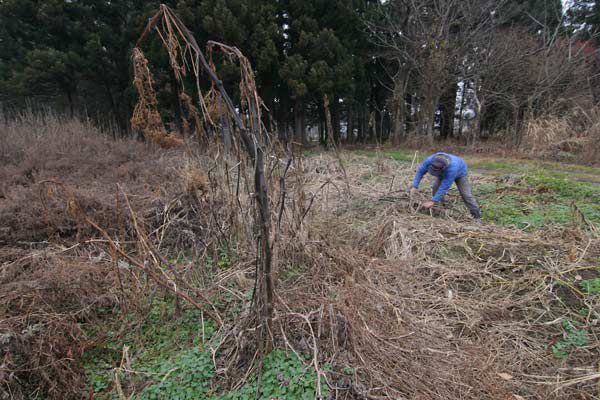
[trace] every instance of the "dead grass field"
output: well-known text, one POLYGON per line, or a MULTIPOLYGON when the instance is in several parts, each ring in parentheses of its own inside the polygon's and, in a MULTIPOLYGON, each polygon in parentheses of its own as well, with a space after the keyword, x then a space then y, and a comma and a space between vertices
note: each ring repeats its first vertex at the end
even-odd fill
MULTIPOLYGON (((583 192, 569 215, 519 227, 521 219, 497 218, 484 208, 484 226, 473 225, 454 191, 448 197, 448 209, 434 217, 417 210, 418 199, 410 199, 407 190, 416 165, 411 161, 343 152, 348 181, 333 154, 319 153, 294 161, 287 175, 287 202, 274 237, 275 292, 274 331, 276 348, 288 357, 298 353, 305 394, 344 399, 592 399, 600 396, 598 364, 600 244, 594 210, 584 206, 595 199, 595 189, 583 192)), ((244 389, 253 385, 256 368, 250 370, 252 353, 245 354, 235 331, 252 294, 254 248, 241 240, 232 210, 219 197, 206 194, 228 184, 210 158, 194 149, 165 151, 130 140, 113 141, 81 124, 46 121, 42 124, 14 126, 3 146, 0 206, 0 294, 1 396, 8 398, 90 398, 174 396, 170 385, 191 390, 188 398, 255 398, 244 389), (203 305, 201 314, 191 314, 184 298, 177 300, 150 273, 176 274, 181 291, 203 305), (111 255, 106 238, 77 217, 72 200, 135 260, 111 255), (166 260, 161 269, 145 270, 132 262, 138 259, 149 261, 158 253, 166 260), (212 372, 190 384, 183 378, 199 366, 212 372), (197 349, 199 360, 186 365, 189 349, 197 349), (26 132, 38 132, 42 125, 46 131, 14 144, 26 132)), ((472 179, 484 204, 514 196, 531 211, 533 201, 563 201, 555 181, 506 180, 500 176, 474 174, 472 179)), ((263 398, 299 398, 297 382, 286 374, 293 363, 285 357, 271 381, 265 365, 263 398)), ((242 196, 241 219, 248 217, 247 198, 242 196)))

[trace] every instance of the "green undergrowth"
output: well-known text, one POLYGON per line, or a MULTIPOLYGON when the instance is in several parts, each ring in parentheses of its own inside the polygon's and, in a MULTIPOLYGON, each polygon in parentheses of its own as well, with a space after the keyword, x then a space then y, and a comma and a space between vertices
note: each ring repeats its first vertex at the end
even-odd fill
MULTIPOLYGON (((255 376, 251 377, 246 384, 237 390, 226 393, 221 393, 211 386, 215 378, 214 366, 210 351, 203 351, 197 348, 193 348, 175 354, 172 358, 153 365, 151 372, 155 373, 157 377, 151 384, 132 398, 140 400, 177 399, 244 400, 252 400, 256 398, 257 384, 255 376)), ((267 355, 264 360, 261 381, 260 399, 301 400, 315 399, 315 389, 316 375, 313 369, 304 366, 304 361, 292 354, 277 350, 267 355)), ((323 384, 322 389, 323 393, 327 394, 327 388, 323 384)))
POLYGON ((564 176, 557 176, 540 171, 533 173, 516 177, 512 176, 497 178, 495 182, 478 184, 474 189, 474 193, 481 203, 485 220, 499 224, 515 226, 519 228, 533 228, 537 229, 554 224, 566 225, 586 223, 582 220, 600 226, 600 187, 593 184, 575 181, 564 176))
POLYGON ((214 326, 211 321, 202 319, 202 315, 197 309, 185 307, 176 316, 175 301, 155 300, 151 306, 145 318, 140 321, 132 315, 127 316, 122 322, 110 322, 103 325, 94 326, 97 332, 89 332, 95 334, 102 333, 106 334, 106 339, 101 345, 86 353, 84 361, 90 385, 96 394, 111 398, 110 394, 115 376, 115 368, 120 366, 124 356, 124 348, 131 362, 130 367, 139 373, 139 377, 150 376, 152 365, 167 362, 171 356, 192 347, 198 347, 210 337, 214 331, 214 326))
POLYGON ((545 174, 560 178, 561 177, 568 177, 575 180, 592 183, 600 184, 600 168, 580 165, 545 161, 540 161, 517 159, 507 159, 487 158, 471 157, 467 156, 466 159, 471 170, 494 174, 504 174, 508 173, 527 174, 543 171, 545 174))
POLYGON ((596 295, 600 295, 600 278, 597 277, 592 279, 584 280, 580 283, 580 286, 588 296, 596 295))
MULTIPOLYGON (((89 386, 97 399, 121 399, 120 390, 128 398, 140 400, 173 399, 248 400, 256 398, 256 377, 253 373, 244 385, 234 391, 229 392, 219 389, 219 376, 216 372, 210 347, 216 348, 215 324, 208 320, 203 320, 200 312, 194 308, 183 307, 177 316, 173 301, 155 301, 145 319, 141 323, 125 318, 125 327, 118 335, 116 324, 95 327, 94 335, 104 330, 108 339, 101 345, 86 353, 84 361, 89 386)), ((260 398, 288 400, 297 399, 311 399, 315 398, 316 374, 307 360, 299 359, 295 354, 276 350, 265 357, 262 370, 260 398)), ((322 385, 322 392, 327 394, 327 387, 322 385)))
POLYGON ((563 320, 562 326, 564 331, 563 338, 550 347, 555 358, 564 358, 568 356, 572 350, 586 346, 589 342, 588 334, 585 329, 580 329, 577 324, 569 320, 563 320))
MULTIPOLYGON (((548 161, 542 161, 522 159, 482 157, 465 154, 458 154, 462 157, 465 158, 472 172, 494 175, 509 174, 529 174, 541 171, 548 175, 559 178, 562 177, 568 177, 575 180, 600 185, 600 168, 574 164, 570 164, 548 161)), ((379 154, 400 162, 413 162, 420 163, 431 153, 406 149, 381 149, 379 154)), ((366 150, 362 149, 353 151, 354 154, 370 157, 376 157, 379 151, 371 149, 366 150)))
POLYGON ((569 316, 562 321, 562 330, 560 338, 553 343, 549 348, 556 359, 566 359, 579 349, 586 347, 590 342, 592 335, 591 330, 598 315, 598 311, 595 306, 600 298, 600 266, 589 266, 564 275, 557 282, 556 298, 564 309, 565 315, 569 316))
MULTIPOLYGON (((576 165, 513 159, 498 159, 471 157, 467 155, 466 159, 472 174, 485 176, 495 179, 474 184, 473 191, 482 207, 484 221, 502 225, 513 226, 523 229, 538 229, 553 225, 586 224, 583 220, 600 227, 600 169, 576 165)), ((354 154, 372 157, 382 155, 403 163, 414 162, 419 163, 430 154, 402 149, 384 149, 379 152, 375 150, 355 150, 354 154)))
MULTIPOLYGON (((467 156, 467 161, 471 170, 484 169, 483 175, 490 175, 496 177, 494 182, 474 184, 474 193, 482 205, 484 220, 498 224, 515 226, 519 228, 531 228, 538 229, 551 224, 567 225, 575 222, 577 213, 580 212, 588 222, 600 225, 600 184, 600 170, 596 168, 545 162, 533 162, 509 159, 504 160, 492 159, 471 159, 467 156), (582 174, 586 174, 590 181, 582 181, 582 174)), ((395 150, 386 149, 378 153, 401 162, 421 162, 428 154, 399 149, 395 150)), ((377 155, 376 150, 357 150, 356 154, 373 157, 377 155)))

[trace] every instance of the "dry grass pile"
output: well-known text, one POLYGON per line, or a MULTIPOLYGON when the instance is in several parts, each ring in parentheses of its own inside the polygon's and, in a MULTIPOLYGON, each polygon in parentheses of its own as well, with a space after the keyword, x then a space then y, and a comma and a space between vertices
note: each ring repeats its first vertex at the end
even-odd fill
POLYGON ((578 274, 598 274, 592 267, 600 254, 600 241, 580 231, 558 228, 531 233, 497 227, 469 225, 465 212, 451 212, 442 218, 432 218, 415 212, 408 197, 395 192, 400 188, 408 189, 412 170, 387 160, 380 160, 374 164, 363 157, 348 161, 353 197, 347 197, 341 189, 344 180, 332 157, 319 157, 307 163, 305 180, 310 183, 309 192, 319 192, 304 226, 281 252, 276 319, 281 322, 282 345, 315 354, 313 366, 321 370, 326 363, 333 366, 333 374, 323 374, 338 398, 503 399, 537 398, 541 399, 592 398, 597 394, 597 357, 598 351, 597 304, 590 303, 586 317, 578 313, 586 301, 570 282, 578 274), (556 360, 550 346, 564 338, 563 322, 568 320, 587 326, 589 338, 588 345, 575 349, 567 359, 556 360), (394 203, 378 201, 393 196, 398 200, 394 203))
POLYGON ((86 383, 79 359, 86 350, 93 347, 102 338, 90 338, 82 330, 82 326, 95 320, 99 309, 118 309, 120 302, 113 289, 116 285, 113 274, 106 275, 111 265, 97 259, 93 254, 84 254, 76 249, 63 249, 54 246, 36 251, 20 252, 21 257, 14 259, 15 253, 9 255, 3 251, 1 256, 12 260, 3 263, 0 275, 0 314, 2 318, 0 325, 1 339, 0 344, 3 356, 0 373, 0 396, 9 399, 19 399, 39 396, 53 399, 66 398, 82 398, 86 389, 86 383), (88 262, 81 261, 87 258, 88 262))
POLYGON ((177 258, 179 251, 186 251, 198 255, 206 254, 213 241, 226 241, 217 231, 227 217, 220 214, 224 202, 207 205, 206 194, 211 183, 205 173, 213 162, 205 157, 191 158, 182 151, 160 152, 154 146, 127 139, 115 141, 87 125, 75 120, 63 121, 51 115, 35 116, 5 123, 0 146, 3 150, 0 178, 3 184, 0 200, 0 345, 2 350, 0 376, 0 397, 19 399, 37 395, 55 399, 81 398, 86 382, 80 359, 84 352, 103 339, 83 330, 103 318, 117 318, 147 299, 153 287, 168 286, 171 281, 157 272, 147 260, 160 251, 163 258, 177 258), (133 259, 118 260, 110 243, 127 248, 133 259), (152 243, 151 253, 143 245, 143 238, 152 243))
MULTIPOLYGON (((204 102, 200 87, 200 62, 220 95, 220 103, 226 105, 227 115, 222 116, 235 123, 230 152, 226 155, 222 146, 211 142, 201 155, 187 154, 187 164, 183 151, 172 150, 171 158, 149 150, 137 152, 135 156, 145 167, 139 182, 135 177, 122 184, 117 173, 122 169, 119 147, 128 141, 116 141, 106 148, 107 154, 98 154, 100 140, 89 139, 94 156, 52 148, 49 155, 62 160, 60 169, 49 162, 28 170, 28 183, 8 182, 0 209, 0 215, 10 216, 3 224, 1 241, 16 249, 33 245, 32 238, 43 248, 51 241, 82 248, 103 247, 113 271, 105 271, 104 277, 113 279, 112 292, 120 291, 123 301, 146 297, 148 287, 159 288, 196 307, 223 329, 224 323, 217 306, 212 303, 213 292, 223 289, 217 283, 206 289, 193 284, 196 278, 203 282, 203 272, 194 270, 194 264, 180 268, 171 261, 181 250, 199 261, 206 261, 209 252, 227 246, 237 237, 240 260, 257 262, 256 281, 252 312, 244 322, 267 321, 270 325, 272 296, 270 226, 265 220, 271 217, 266 179, 263 159, 267 138, 261 120, 261 102, 258 96, 249 62, 235 49, 224 46, 217 50, 227 53, 228 60, 241 63, 242 102, 240 111, 235 107, 192 35, 168 7, 162 5, 147 27, 148 32, 155 28, 166 47, 173 70, 185 96, 183 78, 190 70, 195 78, 199 101, 204 102), (67 168, 82 168, 92 164, 97 168, 74 173, 67 168), (82 157, 80 167, 71 157, 82 157), (25 219, 19 227, 18 217, 25 219), (259 255, 253 252, 259 245, 259 255)), ((134 51, 134 83, 140 95, 132 120, 133 127, 143 132, 148 140, 164 148, 172 148, 184 142, 175 134, 167 134, 162 123, 147 61, 137 47, 134 51)), ((42 379, 61 361, 57 358, 38 368, 41 357, 38 353, 29 354, 19 347, 21 364, 9 366, 1 381, 7 393, 23 392, 23 385, 14 372, 24 371, 27 382, 46 382, 41 387, 42 394, 57 398, 76 398, 79 394, 73 369, 71 379, 59 377, 62 386, 58 389, 51 385, 52 379, 42 379)), ((265 323, 260 322, 254 336, 259 338, 250 347, 255 348, 267 344, 265 323)), ((12 161, 16 173, 30 159, 35 163, 44 162, 34 155, 12 161)), ((212 124, 214 121, 200 121, 197 108, 187 107, 196 124, 212 124)), ((42 330, 39 343, 51 344, 53 331, 42 330)), ((73 148, 91 134, 82 131, 80 136, 71 136, 73 148)), ((2 330, 18 329, 13 320, 6 320, 2 330)), ((65 308, 76 307, 77 299, 64 298, 65 308)), ((1 294, 10 288, 9 281, 2 281, 1 294)), ((53 140, 52 135, 39 136, 39 142, 53 140)), ((69 339, 76 347, 80 338, 74 334, 69 339)), ((25 309, 10 310, 22 318, 25 309)), ((205 105, 199 104, 205 118, 207 114, 205 105)), ((40 267, 44 274, 52 269, 40 267)), ((6 146, 10 146, 10 138, 5 138, 6 146)), ((276 157, 268 163, 278 164, 276 157)), ((269 173, 279 168, 274 164, 269 173)), ((13 137, 19 136, 16 128, 13 137)))
POLYGON ((28 114, 19 119, 5 122, 0 128, 3 134, 0 140, 1 157, 0 180, 0 244, 9 245, 18 242, 30 242, 43 241, 52 236, 70 236, 75 230, 84 228, 81 224, 74 224, 62 197, 53 195, 55 188, 39 183, 50 180, 58 180, 74 189, 82 208, 91 211, 103 226, 116 226, 117 212, 114 205, 119 184, 125 185, 126 191, 137 193, 133 202, 147 205, 159 199, 176 184, 178 157, 180 153, 161 153, 151 146, 134 140, 124 139, 115 142, 110 136, 87 124, 77 120, 63 120, 50 114, 38 115, 28 114))
MULTIPOLYGON (((145 30, 140 41, 155 28, 166 48, 174 72, 182 84, 186 72, 197 81, 198 108, 187 107, 199 130, 201 123, 218 130, 210 116, 213 112, 233 126, 230 151, 214 137, 202 144, 162 152, 129 140, 111 142, 85 130, 85 125, 44 124, 44 133, 27 137, 36 127, 8 126, 10 134, 0 142, 2 163, 10 168, 0 200, 0 239, 3 243, 0 295, 4 303, 2 329, 3 366, 0 373, 3 395, 23 398, 36 391, 51 398, 82 398, 84 385, 78 356, 102 337, 87 337, 81 326, 99 317, 100 309, 129 310, 158 289, 199 309, 217 328, 213 359, 223 380, 238 386, 254 371, 260 371, 264 354, 275 346, 312 356, 306 366, 317 371, 316 397, 320 399, 323 381, 336 398, 360 399, 409 398, 419 399, 590 398, 597 394, 598 298, 586 296, 572 283, 579 275, 598 275, 593 266, 600 255, 600 240, 593 233, 558 226, 534 233, 489 226, 472 226, 459 205, 432 219, 418 210, 419 200, 406 195, 414 169, 388 160, 321 155, 306 160, 290 158, 272 141, 262 123, 261 108, 249 62, 235 49, 214 43, 210 47, 241 66, 241 109, 236 109, 192 35, 164 4, 145 30), (570 349, 568 357, 555 360, 550 347, 568 336, 564 324, 583 329, 588 340, 570 349), (235 255, 235 261, 218 273, 207 273, 209 257, 213 262, 224 249, 235 255), (214 85, 205 98, 200 91, 200 63, 214 85), (186 250, 189 262, 173 263, 186 250), (235 300, 219 304, 224 292, 235 300)), ((146 59, 136 50, 134 61, 140 100, 132 121, 152 141, 168 149, 181 141, 163 129, 146 59)), ((450 204, 457 205, 457 196, 450 194, 450 204)))
MULTIPOLYGON (((420 199, 411 199, 406 192, 415 168, 386 159, 344 155, 346 174, 334 155, 321 155, 288 163, 270 156, 266 168, 270 192, 275 293, 272 333, 275 346, 311 356, 305 367, 315 369, 336 399, 420 398, 425 399, 593 398, 597 393, 598 304, 572 283, 577 276, 595 277, 593 266, 600 255, 599 239, 575 228, 553 227, 541 232, 526 232, 494 226, 472 226, 455 192, 447 197, 452 208, 433 218, 414 208, 420 199), (585 328, 589 341, 562 359, 554 358, 551 346, 565 338, 565 320, 585 328)), ((139 176, 118 177, 120 150, 126 143, 114 142, 112 157, 96 175, 85 178, 75 172, 63 175, 66 185, 52 183, 52 169, 45 165, 32 183, 12 185, 0 204, 4 216, 16 209, 16 192, 37 200, 21 204, 23 216, 37 208, 55 210, 64 220, 47 219, 39 234, 29 239, 12 235, 4 236, 1 273, 3 366, 0 378, 5 395, 21 398, 37 391, 50 398, 81 398, 86 390, 80 355, 105 339, 84 331, 100 318, 115 318, 131 310, 158 288, 200 308, 206 317, 214 320, 221 340, 214 353, 227 378, 239 384, 249 368, 256 368, 257 344, 248 342, 256 328, 245 318, 251 311, 245 294, 252 290, 256 271, 256 250, 252 228, 254 195, 247 169, 222 160, 221 148, 199 153, 156 153, 141 145, 139 159, 122 159, 127 163, 140 163, 139 176), (202 266, 224 248, 236 256, 234 264, 211 276, 202 266), (51 233, 66 220, 72 227, 58 236, 51 233), (170 261, 191 250, 190 261, 175 264, 170 261), (235 299, 228 303, 215 302, 225 294, 235 299), (234 308, 242 309, 236 320, 230 317, 234 308)), ((93 171, 84 164, 80 171, 93 171)), ((476 184, 487 178, 474 177, 476 184)), ((24 224, 23 232, 33 229, 24 224)))

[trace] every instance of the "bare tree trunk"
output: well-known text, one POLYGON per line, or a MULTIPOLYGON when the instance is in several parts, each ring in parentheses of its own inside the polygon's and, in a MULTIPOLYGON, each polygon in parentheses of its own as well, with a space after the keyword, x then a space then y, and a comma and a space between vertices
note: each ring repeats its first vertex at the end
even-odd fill
POLYGON ((324 120, 320 114, 319 119, 319 141, 324 148, 326 146, 327 134, 326 124, 324 120))
POLYGON ((513 108, 514 116, 512 133, 513 133, 512 143, 515 148, 518 147, 519 141, 520 143, 519 132, 520 128, 519 127, 520 123, 519 122, 519 108, 517 103, 516 105, 516 100, 513 100, 513 108))
POLYGON ((355 120, 356 118, 356 124, 357 132, 356 143, 362 143, 363 139, 363 125, 364 127, 363 120, 364 122, 363 113, 363 107, 361 106, 357 106, 355 120))
POLYGON ((378 129, 379 139, 379 143, 382 143, 383 141, 384 134, 385 128, 385 113, 381 110, 378 111, 380 117, 380 121, 378 125, 379 131, 378 129))
POLYGON ((303 106, 301 114, 301 142, 303 146, 307 146, 308 144, 308 137, 306 123, 306 114, 304 106, 303 106))
POLYGON ((361 109, 361 116, 362 136, 361 141, 364 145, 368 142, 369 134, 369 124, 368 126, 369 113, 368 109, 365 107, 361 109))
POLYGON ((306 134, 304 112, 304 105, 302 99, 297 98, 295 102, 294 109, 295 131, 295 141, 303 145, 307 144, 306 138, 306 134))
POLYGON ((427 96, 425 100, 423 108, 421 124, 423 133, 426 137, 429 143, 433 145, 434 135, 435 115, 437 107, 438 102, 438 98, 433 96, 427 96))
POLYGON ((343 161, 339 152, 338 151, 336 143, 333 137, 333 128, 330 107, 330 103, 327 95, 325 94, 323 97, 323 101, 328 134, 327 135, 327 145, 331 147, 334 151, 336 158, 338 159, 339 165, 343 173, 346 185, 347 193, 350 194, 350 185, 346 170, 343 161))
POLYGON ((332 118, 330 108, 330 104, 328 96, 324 95, 323 101, 324 105, 325 118, 326 124, 326 131, 325 148, 330 145, 334 145, 334 134, 333 129, 332 118))
POLYGON ((372 141, 374 141, 374 139, 376 135, 376 124, 375 111, 371 111, 369 115, 368 125, 367 129, 368 135, 368 139, 372 141))
POLYGON ((394 120, 392 133, 390 135, 390 140, 393 145, 398 145, 404 140, 406 133, 406 129, 405 125, 406 121, 406 108, 405 95, 407 83, 407 74, 405 70, 401 70, 394 81, 393 104, 393 116, 394 120))
POLYGON ((405 137, 406 133, 405 118, 406 114, 405 110, 404 97, 398 100, 395 95, 394 102, 394 118, 393 127, 390 136, 390 142, 394 145, 398 145, 402 142, 405 137))
POLYGON ((407 136, 414 133, 416 129, 415 124, 415 119, 413 113, 414 96, 410 93, 406 95, 406 112, 405 116, 407 131, 405 134, 407 136))
POLYGON ((473 90, 474 94, 475 110, 475 117, 470 125, 471 129, 471 145, 474 146, 479 135, 481 128, 481 112, 483 108, 483 104, 479 97, 478 88, 479 90, 478 78, 476 78, 474 82, 474 86, 473 90))
POLYGON ((523 107, 519 105, 516 96, 513 96, 512 105, 513 103, 514 115, 513 140, 513 145, 516 149, 521 145, 523 136, 523 120, 525 112, 524 113, 523 107))
POLYGON ((66 89, 65 91, 66 93, 69 106, 70 113, 70 117, 73 118, 74 116, 74 104, 73 95, 71 91, 72 90, 66 89))
POLYGON ((340 109, 338 100, 336 96, 333 96, 333 104, 330 105, 331 117, 332 126, 333 132, 333 141, 337 146, 340 142, 340 134, 341 130, 340 123, 340 109))
POLYGON ((467 81, 463 80, 462 90, 461 101, 459 112, 459 124, 457 137, 460 138, 458 139, 462 138, 464 122, 463 117, 464 108, 466 104, 466 91, 468 83, 467 81))

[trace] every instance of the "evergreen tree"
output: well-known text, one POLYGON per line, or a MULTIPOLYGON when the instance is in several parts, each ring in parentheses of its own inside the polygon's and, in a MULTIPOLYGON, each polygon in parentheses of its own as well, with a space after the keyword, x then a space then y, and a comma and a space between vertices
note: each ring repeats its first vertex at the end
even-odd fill
MULTIPOLYGON (((369 76, 373 63, 368 50, 368 41, 362 27, 362 18, 370 0, 168 0, 167 5, 171 6, 195 35, 201 45, 210 39, 238 47, 250 60, 254 68, 259 92, 277 122, 279 131, 284 131, 294 121, 301 142, 307 121, 324 124, 323 101, 325 94, 330 100, 335 136, 339 137, 341 121, 353 119, 355 126, 362 127, 367 117, 350 116, 369 113, 357 109, 368 107, 373 84, 380 80, 369 76)), ((130 51, 152 14, 159 8, 160 0, 96 0, 74 1, 52 0, 5 0, 0 3, 0 42, 4 48, 0 55, 0 101, 10 107, 23 107, 29 99, 74 113, 79 112, 103 119, 113 116, 125 131, 136 95, 131 87, 130 51)), ((164 106, 165 117, 177 121, 178 101, 177 88, 164 51, 158 41, 147 41, 144 50, 152 63, 160 103, 164 106)), ((234 66, 220 71, 227 85, 236 93, 239 72, 234 66)))
MULTIPOLYGON (((205 31, 208 38, 239 48, 253 65, 261 97, 273 114, 280 114, 281 84, 277 78, 283 53, 283 38, 282 29, 279 23, 280 13, 277 1, 273 0, 205 0, 196 9, 200 23, 200 27, 205 31)), ((226 75, 226 81, 237 82, 239 78, 239 71, 235 70, 223 71, 226 75)), ((237 88, 231 87, 232 93, 236 93, 237 88)))
POLYGON ((43 1, 23 0, 9 0, 0 3, 0 23, 2 27, 0 41, 8 46, 0 54, 0 62, 2 66, 5 92, 12 101, 25 96, 37 96, 41 97, 62 96, 66 99, 67 107, 73 114, 74 103, 81 71, 83 46, 82 36, 84 25, 82 20, 83 8, 77 3, 69 3, 58 0, 43 1))
POLYGON ((77 109, 96 115, 112 115, 125 128, 133 101, 130 85, 130 51, 152 12, 158 8, 159 1, 123 0, 108 1, 95 0, 65 2, 60 0, 8 0, 0 3, 0 42, 6 45, 6 51, 0 52, 0 85, 3 101, 10 100, 10 106, 23 106, 27 98, 45 104, 63 105, 72 114, 77 109))
POLYGON ((365 3, 347 0, 328 1, 324 0, 288 0, 283 2, 286 19, 286 58, 280 71, 280 76, 289 88, 294 101, 296 131, 303 132, 306 109, 313 109, 313 120, 324 130, 324 96, 330 100, 334 140, 339 140, 343 108, 349 112, 357 98, 359 88, 364 90, 366 85, 364 73, 365 51, 366 43, 365 34, 361 27, 360 13, 365 10, 365 3))

